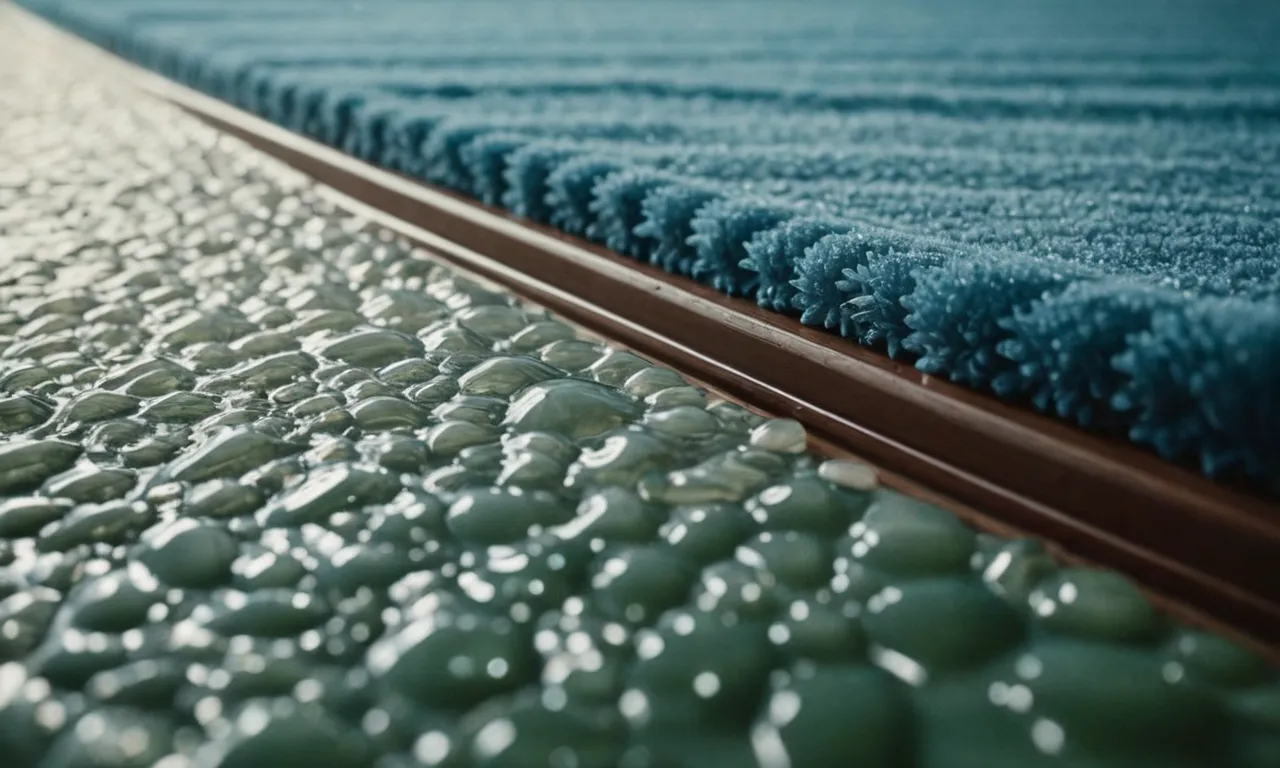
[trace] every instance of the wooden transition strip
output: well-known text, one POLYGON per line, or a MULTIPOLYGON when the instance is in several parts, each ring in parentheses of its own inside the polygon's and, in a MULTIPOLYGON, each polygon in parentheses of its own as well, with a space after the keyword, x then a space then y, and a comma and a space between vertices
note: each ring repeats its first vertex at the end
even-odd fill
POLYGON ((1280 559, 1280 508, 1216 484, 1126 445, 1096 437, 939 380, 846 341, 697 284, 463 198, 378 169, 172 83, 150 81, 148 89, 345 194, 437 236, 425 245, 593 329, 670 362, 741 398, 795 418, 826 439, 1079 554, 1131 574, 1153 588, 1177 596, 1270 641, 1280 642, 1280 583, 1273 568, 1280 559), (530 291, 529 277, 579 300, 530 291))
MULTIPOLYGON (((716 388, 769 412, 795 417, 832 450, 854 454, 980 511, 1002 528, 1029 532, 1080 558, 1127 573, 1148 588, 1272 646, 1280 645, 1280 505, 1217 484, 1127 444, 1091 435, 1054 420, 928 376, 857 345, 695 283, 454 194, 378 168, 116 58, 132 82, 368 207, 378 219, 452 262, 503 285, 585 327, 689 373, 716 388)), ((47 36, 53 44, 95 53, 97 49, 27 14, 17 13, 32 33, 47 36)))
MULTIPOLYGON (((449 242, 432 233, 333 189, 321 186, 321 193, 345 210, 368 219, 371 226, 390 229, 423 248, 425 256, 447 261, 462 275, 499 289, 505 288, 530 303, 552 309, 560 320, 567 322, 587 338, 620 345, 619 331, 638 342, 624 345, 627 349, 679 372, 689 382, 706 390, 711 397, 729 400, 769 418, 784 415, 730 393, 690 373, 679 361, 701 358, 680 345, 656 336, 645 328, 604 311, 554 287, 513 270, 478 253, 449 242), (567 313, 582 319, 574 322, 567 313)), ((1065 566, 1096 568, 1103 566, 1063 547, 964 504, 893 471, 877 466, 877 473, 882 485, 951 511, 976 529, 1006 538, 1036 538, 1044 542, 1051 557, 1065 566)), ((1174 619, 1230 638, 1258 652, 1274 667, 1280 668, 1280 644, 1269 643, 1193 606, 1143 585, 1138 587, 1157 608, 1174 619)), ((814 455, 867 462, 867 458, 820 436, 809 434, 808 448, 814 455)))

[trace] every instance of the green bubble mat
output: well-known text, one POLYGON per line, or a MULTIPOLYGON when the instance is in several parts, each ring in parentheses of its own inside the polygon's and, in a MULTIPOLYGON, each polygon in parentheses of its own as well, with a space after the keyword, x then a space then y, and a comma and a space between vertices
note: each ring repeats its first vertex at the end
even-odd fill
MULTIPOLYGON (((767 418, 692 385, 677 373, 595 338, 349 214, 307 179, 81 60, 29 42, 0 28, 0 588, 0 763, 7 768, 764 768, 1273 768, 1280 763, 1280 690, 1274 668, 1238 643, 1172 621, 1121 575, 1061 563, 1037 543, 978 533, 947 511, 882 486, 873 467, 811 455, 798 422, 767 418)), ((156 4, 139 29, 188 30, 186 15, 156 4)), ((236 34, 272 38, 274 27, 247 25, 236 34)))

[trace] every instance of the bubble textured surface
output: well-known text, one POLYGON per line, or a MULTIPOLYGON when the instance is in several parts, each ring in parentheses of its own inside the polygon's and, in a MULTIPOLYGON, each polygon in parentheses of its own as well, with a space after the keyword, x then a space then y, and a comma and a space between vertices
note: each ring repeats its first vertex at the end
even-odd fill
POLYGON ((593 339, 339 210, 305 180, 189 117, 20 39, 6 37, 0 60, 0 303, 0 377, 7 402, 0 453, 0 755, 15 768, 249 768, 295 764, 339 768, 953 766, 1274 766, 1280 751, 1280 685, 1268 664, 1226 639, 1175 625, 1120 576, 1058 565, 1038 544, 979 535, 947 512, 881 487, 870 467, 808 455, 798 426, 713 400, 675 373, 593 339))

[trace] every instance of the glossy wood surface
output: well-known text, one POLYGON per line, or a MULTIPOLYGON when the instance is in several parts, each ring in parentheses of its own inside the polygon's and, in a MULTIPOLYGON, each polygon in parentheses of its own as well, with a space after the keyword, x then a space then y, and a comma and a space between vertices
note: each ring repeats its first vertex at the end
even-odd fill
MULTIPOLYGON (((404 233, 453 262, 504 285, 583 326, 658 359, 764 410, 797 418, 832 451, 852 453, 983 513, 989 522, 1044 538, 1078 557, 1126 572, 1148 587, 1272 645, 1280 643, 1280 504, 1216 484, 1127 444, 1090 435, 1065 424, 928 376, 879 354, 758 307, 477 203, 371 166, 215 100, 128 65, 113 61, 142 87, 259 148, 365 206, 365 215, 404 233)), ((37 21, 41 34, 65 37, 37 21)))

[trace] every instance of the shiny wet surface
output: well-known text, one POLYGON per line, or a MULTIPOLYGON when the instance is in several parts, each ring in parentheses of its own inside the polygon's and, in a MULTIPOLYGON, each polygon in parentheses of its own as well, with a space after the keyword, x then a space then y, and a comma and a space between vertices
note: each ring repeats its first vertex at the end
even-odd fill
POLYGON ((797 423, 763 420, 624 350, 610 348, 336 209, 302 179, 169 109, 15 41, 0 58, 0 355, 0 755, 16 766, 682 766, 1271 766, 1280 761, 1280 688, 1268 666, 1228 641, 1174 625, 1119 575, 1060 567, 1037 544, 976 534, 949 513, 879 487, 869 468, 809 456, 797 423))

